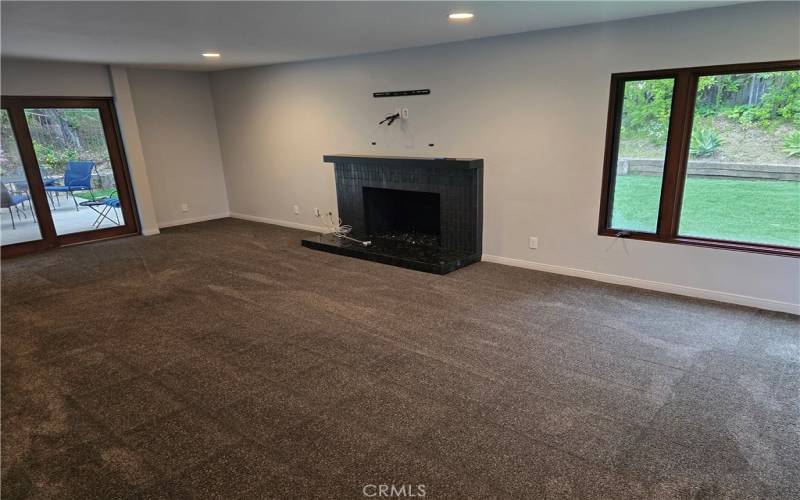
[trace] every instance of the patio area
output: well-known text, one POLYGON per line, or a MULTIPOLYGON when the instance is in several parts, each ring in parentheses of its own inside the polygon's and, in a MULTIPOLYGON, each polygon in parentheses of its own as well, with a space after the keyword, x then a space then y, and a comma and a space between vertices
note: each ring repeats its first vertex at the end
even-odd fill
MULTIPOLYGON (((101 218, 99 226, 95 223, 99 214, 91 207, 79 205, 77 211, 72 198, 61 196, 58 202, 50 204, 51 212, 56 229, 59 235, 117 226, 117 216, 120 224, 124 223, 121 211, 113 208, 108 212, 108 218, 101 218)), ((25 207, 19 206, 21 217, 18 216, 16 209, 12 208, 14 215, 14 225, 8 209, 3 209, 0 215, 0 241, 3 245, 36 240, 41 238, 39 226, 32 216, 30 203, 25 203, 25 207)), ((87 200, 77 197, 78 204, 87 200)), ((97 210, 104 208, 98 205, 97 210)))

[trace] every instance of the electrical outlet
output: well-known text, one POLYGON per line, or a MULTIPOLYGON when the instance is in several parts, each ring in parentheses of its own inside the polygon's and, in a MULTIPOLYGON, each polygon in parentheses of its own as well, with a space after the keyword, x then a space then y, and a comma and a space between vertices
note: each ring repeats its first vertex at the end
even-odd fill
POLYGON ((188 212, 189 210, 189 205, 185 203, 181 204, 181 211, 184 212, 188 212))
POLYGON ((319 208, 316 207, 313 209, 315 217, 319 217, 321 216, 319 208))
POLYGON ((294 205, 293 207, 293 211, 295 215, 299 215, 300 213, 300 207, 298 205, 294 205))
POLYGON ((530 237, 529 240, 529 248, 532 249, 537 249, 538 247, 538 238, 536 237, 530 237))
POLYGON ((407 120, 409 117, 409 112, 408 108, 402 108, 401 113, 401 117, 403 120, 407 120))

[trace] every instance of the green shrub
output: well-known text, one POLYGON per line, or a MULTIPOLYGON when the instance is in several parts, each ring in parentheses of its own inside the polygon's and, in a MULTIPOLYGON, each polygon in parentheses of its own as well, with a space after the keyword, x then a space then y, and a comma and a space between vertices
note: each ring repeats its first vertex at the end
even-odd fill
POLYGON ((50 169, 49 174, 63 174, 68 162, 74 160, 79 160, 81 155, 77 149, 71 148, 64 148, 54 147, 49 144, 44 144, 34 140, 33 143, 37 159, 41 167, 46 167, 50 169))
POLYGON ((784 148, 783 150, 788 156, 793 157, 800 156, 800 130, 796 130, 790 133, 785 136, 784 141, 784 148))
POLYGON ((624 92, 624 100, 621 126, 624 136, 630 139, 646 139, 655 144, 663 144, 666 140, 671 110, 674 83, 672 79, 653 79, 655 80, 634 81, 626 82, 624 92))
POLYGON ((722 140, 718 132, 714 129, 709 127, 710 128, 702 128, 692 132, 690 147, 690 153, 695 156, 704 157, 712 156, 721 145, 722 144, 722 140))
POLYGON ((704 76, 699 78, 696 106, 696 114, 703 117, 721 114, 744 125, 753 125, 772 130, 781 123, 791 122, 800 127, 800 71, 793 70, 726 75, 704 76))

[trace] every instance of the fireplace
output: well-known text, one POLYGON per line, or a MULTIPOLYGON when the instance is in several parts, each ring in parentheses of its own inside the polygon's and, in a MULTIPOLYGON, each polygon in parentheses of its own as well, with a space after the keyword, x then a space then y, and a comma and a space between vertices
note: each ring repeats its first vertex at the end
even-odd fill
POLYGON ((371 240, 386 239, 434 247, 440 246, 440 194, 433 193, 370 187, 364 186, 363 191, 363 198, 365 217, 365 236, 371 240))
POLYGON ((346 155, 326 155, 323 160, 334 163, 339 216, 344 224, 352 226, 351 236, 357 239, 372 242, 367 246, 329 234, 303 239, 303 246, 323 251, 435 273, 444 274, 479 260, 481 256, 483 160, 477 159, 385 157, 346 155))

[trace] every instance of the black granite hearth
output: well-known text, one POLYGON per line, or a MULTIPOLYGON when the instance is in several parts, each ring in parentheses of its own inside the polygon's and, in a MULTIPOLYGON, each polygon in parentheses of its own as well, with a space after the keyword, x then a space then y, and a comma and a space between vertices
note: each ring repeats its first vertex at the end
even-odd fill
POLYGON ((403 241, 378 238, 371 238, 372 245, 367 246, 345 239, 340 238, 332 234, 325 234, 308 238, 301 241, 303 246, 314 249, 351 257, 437 274, 445 274, 480 260, 482 255, 443 249, 439 247, 433 247, 409 244, 403 241))
POLYGON ((332 155, 323 157, 325 161, 334 163, 339 214, 343 224, 352 226, 351 237, 372 241, 368 246, 330 234, 303 239, 303 246, 323 251, 439 274, 444 274, 480 260, 482 233, 482 185, 483 161, 479 159, 382 157, 349 155, 332 155))

